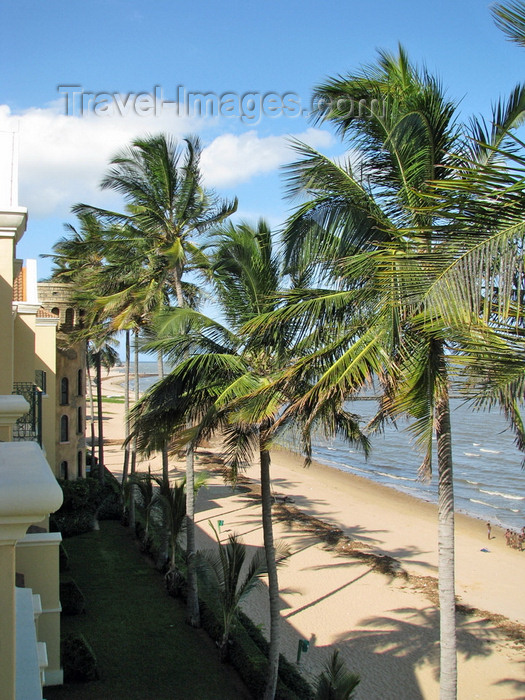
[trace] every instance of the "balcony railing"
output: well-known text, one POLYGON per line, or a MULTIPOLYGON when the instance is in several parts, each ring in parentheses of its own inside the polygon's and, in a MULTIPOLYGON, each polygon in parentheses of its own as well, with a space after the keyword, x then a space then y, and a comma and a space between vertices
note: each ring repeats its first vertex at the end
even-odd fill
POLYGON ((42 448, 42 390, 36 384, 29 382, 15 382, 13 386, 13 394, 17 394, 21 395, 26 399, 30 406, 29 411, 18 419, 13 427, 13 441, 36 441, 42 448))

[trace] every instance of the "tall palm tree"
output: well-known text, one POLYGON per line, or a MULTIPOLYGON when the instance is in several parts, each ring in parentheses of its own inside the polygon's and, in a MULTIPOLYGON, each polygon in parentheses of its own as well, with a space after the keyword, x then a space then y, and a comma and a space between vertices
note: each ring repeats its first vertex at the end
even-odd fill
MULTIPOLYGON (((200 167, 201 144, 196 137, 188 137, 179 145, 168 135, 160 134, 134 140, 130 147, 117 154, 111 161, 111 166, 100 186, 122 194, 127 207, 126 214, 113 212, 82 204, 72 207, 76 213, 90 213, 106 221, 120 224, 134 231, 140 243, 136 247, 141 273, 133 279, 113 296, 113 303, 136 309, 137 303, 142 304, 148 316, 150 310, 158 310, 167 299, 174 297, 178 306, 182 308, 186 305, 182 275, 191 270, 200 270, 207 267, 206 258, 201 249, 202 237, 211 227, 219 224, 237 209, 237 200, 230 202, 221 200, 211 191, 203 188, 200 167)), ((195 556, 194 525, 193 452, 188 450, 186 459, 187 479, 187 531, 190 544, 190 559, 188 595, 188 621, 195 626, 200 625, 199 617, 196 572, 193 561, 195 556)), ((164 466, 167 473, 166 447, 161 445, 164 466)))
POLYGON ((278 671, 280 622, 279 593, 272 520, 272 501, 270 485, 270 449, 272 440, 294 421, 300 430, 305 450, 308 455, 310 431, 316 423, 328 433, 338 432, 366 449, 367 445, 358 428, 356 417, 345 412, 337 396, 333 396, 315 416, 288 412, 285 421, 281 417, 282 409, 306 387, 305 381, 278 386, 273 384, 287 355, 287 339, 284 335, 271 347, 266 347, 239 334, 240 327, 252 318, 275 308, 282 277, 278 259, 273 252, 271 231, 263 221, 255 228, 243 224, 222 228, 217 234, 211 260, 216 297, 229 328, 190 309, 176 309, 158 321, 159 339, 150 345, 156 349, 161 347, 175 364, 174 369, 141 400, 132 413, 140 447, 151 448, 188 423, 194 427, 178 435, 178 443, 196 443, 216 430, 222 430, 226 458, 232 470, 232 479, 257 454, 260 464, 263 537, 268 575, 270 618, 269 670, 265 695, 266 700, 274 697, 278 671))
MULTIPOLYGON (((309 377, 315 385, 286 411, 301 409, 314 414, 328 397, 338 393, 349 398, 366 384, 378 380, 384 392, 375 424, 404 415, 414 419, 411 428, 424 452, 421 472, 428 475, 432 465, 432 435, 436 433, 439 488, 439 546, 441 641, 441 698, 456 698, 457 670, 455 633, 454 556, 454 508, 449 391, 451 381, 465 381, 460 367, 473 369, 497 340, 487 318, 480 318, 484 284, 475 284, 469 264, 476 258, 474 250, 482 235, 487 247, 477 257, 487 260, 487 249, 493 236, 495 218, 488 228, 486 191, 478 197, 458 185, 485 163, 490 171, 491 153, 520 120, 525 96, 523 88, 518 89, 505 107, 500 107, 498 123, 486 148, 471 149, 454 122, 454 105, 446 100, 436 79, 412 66, 402 48, 396 57, 381 51, 377 64, 352 75, 332 80, 316 89, 317 120, 332 122, 348 143, 352 157, 335 163, 303 144, 294 144, 300 158, 286 169, 290 194, 306 198, 289 220, 285 235, 289 268, 295 280, 326 282, 325 288, 289 292, 285 306, 248 324, 246 330, 260 335, 267 344, 283 333, 294 334, 299 348, 306 338, 314 349, 298 359, 286 374, 291 378, 309 377), (484 208, 483 225, 474 225, 467 214, 484 208), (467 316, 458 300, 468 297, 470 302, 467 316), (468 279, 478 298, 463 292, 468 279)), ((513 232, 500 229, 500 248, 507 246, 513 232)), ((495 306, 484 298, 489 317, 495 306)))
MULTIPOLYGON (((95 368, 98 406, 98 444, 99 476, 102 482, 104 475, 102 403, 101 396, 101 371, 104 366, 108 371, 116 363, 118 356, 114 346, 114 335, 99 307, 96 297, 97 284, 93 280, 98 279, 105 264, 108 250, 106 241, 113 236, 113 226, 107 227, 101 224, 93 214, 85 213, 79 217, 79 224, 77 228, 69 224, 65 226, 66 234, 53 247, 53 253, 47 257, 53 257, 52 277, 72 286, 74 300, 84 312, 82 328, 71 336, 76 340, 86 342, 86 364, 89 379, 91 366, 95 368)), ((94 417, 91 382, 89 381, 89 390, 91 401, 92 443, 94 438, 94 417)))
POLYGON ((118 360, 118 354, 111 342, 111 331, 100 326, 95 331, 92 326, 89 330, 90 339, 88 343, 88 355, 87 360, 88 366, 95 368, 95 378, 97 397, 98 451, 98 475, 102 485, 104 482, 104 446, 102 387, 102 368, 109 372, 112 367, 114 367, 118 360))

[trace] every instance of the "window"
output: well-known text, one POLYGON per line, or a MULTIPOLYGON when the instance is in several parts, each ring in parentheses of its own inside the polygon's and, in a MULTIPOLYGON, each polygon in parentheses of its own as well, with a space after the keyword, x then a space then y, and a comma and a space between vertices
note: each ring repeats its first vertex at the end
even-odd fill
POLYGON ((83 396, 83 371, 82 369, 78 369, 77 374, 77 395, 81 396, 82 394, 83 396))
POLYGON ((68 479, 68 462, 66 461, 62 461, 60 465, 60 478, 66 480, 68 479))
POLYGON ((60 442, 69 442, 69 423, 67 415, 62 415, 60 423, 60 442))
POLYGON ((69 329, 73 328, 74 322, 74 309, 72 308, 67 308, 65 314, 65 324, 69 329))
POLYGON ((60 396, 60 404, 65 405, 69 404, 69 383, 68 378, 65 377, 61 379, 60 396))
POLYGON ((77 476, 78 478, 82 478, 83 474, 83 453, 82 451, 78 451, 77 456, 77 476))
POLYGON ((83 432, 83 423, 82 408, 78 406, 77 411, 77 433, 80 433, 79 434, 83 432))

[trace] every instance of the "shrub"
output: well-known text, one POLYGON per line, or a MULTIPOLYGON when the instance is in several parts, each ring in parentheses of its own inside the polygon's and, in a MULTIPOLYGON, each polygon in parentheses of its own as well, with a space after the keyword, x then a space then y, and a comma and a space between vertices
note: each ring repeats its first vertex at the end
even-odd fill
POLYGON ((121 509, 119 501, 120 487, 116 478, 107 471, 104 486, 96 479, 90 478, 71 480, 58 480, 63 492, 63 502, 61 508, 51 515, 50 522, 51 529, 61 532, 64 538, 81 534, 91 531, 97 518, 102 519, 121 519, 121 509))
POLYGON ((84 596, 76 583, 73 579, 67 579, 60 582, 60 598, 62 609, 62 613, 65 615, 77 615, 85 612, 85 601, 84 596))
POLYGON ((64 572, 69 570, 69 558, 68 554, 63 545, 63 542, 61 542, 59 548, 59 571, 64 572))
MULTIPOLYGON (((266 684, 268 644, 261 631, 254 624, 250 618, 240 611, 237 622, 232 629, 229 652, 229 661, 236 670, 251 693, 256 699, 263 696, 266 684)), ((311 700, 314 696, 313 689, 300 674, 294 666, 280 655, 278 686, 276 692, 275 700, 311 700)), ((223 626, 220 617, 209 603, 201 602, 201 625, 213 640, 217 642, 221 639, 223 632, 223 626)))
POLYGON ((102 488, 102 499, 97 511, 97 518, 100 520, 121 520, 122 516, 121 489, 121 485, 114 475, 105 467, 104 474, 104 485, 102 488))
POLYGON ((82 634, 68 634, 63 637, 61 643, 62 660, 64 673, 64 680, 66 683, 75 682, 86 682, 99 679, 99 675, 96 658, 90 646, 82 634))
POLYGON ((80 511, 76 513, 67 512, 51 514, 50 519, 50 530, 60 532, 64 538, 76 536, 93 530, 94 522, 94 513, 87 511, 80 511))
MULTIPOLYGON (((279 663, 279 677, 288 688, 298 697, 305 700, 308 700, 314 696, 313 690, 306 680, 300 675, 293 663, 290 663, 281 653, 279 663)), ((246 614, 241 611, 239 614, 239 619, 250 638, 257 646, 266 657, 268 654, 269 644, 261 631, 246 614)))
POLYGON ((85 601, 84 596, 76 583, 73 579, 66 579, 60 582, 60 598, 63 614, 68 615, 73 615, 80 614, 85 612, 85 601))
POLYGON ((89 510, 94 513, 103 500, 103 489, 99 482, 87 476, 85 479, 67 480, 57 480, 63 491, 63 502, 57 513, 76 512, 79 510, 89 510))

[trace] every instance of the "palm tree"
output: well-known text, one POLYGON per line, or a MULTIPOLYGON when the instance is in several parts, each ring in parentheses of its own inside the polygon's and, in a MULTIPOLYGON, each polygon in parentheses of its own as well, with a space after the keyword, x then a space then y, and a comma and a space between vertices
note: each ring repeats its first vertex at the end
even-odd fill
POLYGON ((145 550, 148 550, 150 545, 150 521, 151 509, 154 503, 155 489, 155 480, 151 473, 151 470, 148 466, 148 472, 135 472, 128 480, 124 487, 130 487, 132 484, 137 487, 139 492, 144 520, 144 527, 143 546, 145 550))
POLYGON ((111 344, 110 339, 110 331, 101 327, 94 331, 93 326, 88 330, 91 338, 88 344, 88 366, 95 367, 95 378, 97 397, 98 448, 98 475, 102 485, 104 482, 103 419, 102 384, 102 368, 109 372, 112 367, 114 367, 118 360, 118 353, 111 344))
MULTIPOLYGON (((127 308, 130 299, 132 308, 139 301, 147 311, 157 310, 173 295, 179 308, 187 305, 182 276, 190 270, 201 270, 208 265, 198 241, 212 226, 218 225, 237 209, 237 200, 228 202, 218 199, 213 192, 203 188, 200 167, 201 144, 196 137, 189 137, 180 145, 164 133, 134 140, 131 146, 117 154, 111 161, 112 166, 101 183, 102 189, 110 189, 122 194, 127 206, 127 214, 122 214, 80 204, 72 208, 75 213, 90 213, 106 221, 132 228, 140 242, 136 247, 142 273, 133 279, 113 297, 113 302, 127 308)), ((187 492, 187 528, 189 553, 188 620, 194 627, 199 625, 197 585, 195 568, 193 462, 193 453, 188 449, 186 463, 188 487, 187 492)), ((163 458, 165 469, 167 477, 167 459, 163 458)))
MULTIPOLYGON (((485 308, 495 312, 486 289, 493 289, 497 266, 493 265, 491 286, 470 284, 478 299, 465 292, 465 281, 472 281, 473 250, 484 235, 485 250, 478 250, 478 260, 488 259, 487 250, 493 243, 496 218, 489 222, 486 192, 477 196, 462 191, 458 184, 485 164, 490 171, 493 152, 522 116, 525 92, 521 87, 497 112, 499 118, 485 149, 473 149, 454 123, 454 105, 445 99, 437 80, 413 67, 401 48, 397 57, 381 52, 377 64, 347 77, 334 79, 316 89, 317 120, 332 122, 348 142, 353 158, 335 163, 303 144, 294 144, 301 158, 286 169, 290 194, 308 198, 290 218, 285 235, 289 268, 295 280, 327 282, 324 289, 294 290, 288 294, 286 306, 248 324, 246 330, 260 335, 262 342, 271 343, 284 332, 295 337, 298 349, 306 341, 314 350, 299 358, 286 374, 291 379, 308 377, 315 385, 286 411, 302 410, 314 414, 328 397, 338 394, 350 398, 366 384, 379 380, 384 392, 375 426, 401 415, 414 418, 411 429, 425 453, 420 472, 429 475, 432 463, 432 434, 436 432, 439 487, 439 549, 441 640, 441 698, 456 698, 455 596, 454 591, 454 509, 449 392, 451 380, 465 382, 457 357, 473 371, 481 357, 489 357, 496 338, 486 318, 479 318, 485 291, 485 308), (485 206, 483 224, 472 223, 472 213, 485 206), (468 316, 459 300, 469 298, 468 316), (356 113, 356 104, 368 109, 368 114, 356 113)), ((510 225, 504 233, 500 226, 500 248, 507 246, 512 235, 510 225)))
POLYGON ((159 477, 153 477, 158 485, 158 489, 153 497, 152 506, 159 504, 163 513, 164 525, 168 534, 170 546, 170 552, 169 567, 165 577, 167 588, 171 595, 180 595, 183 578, 177 565, 177 555, 179 550, 178 539, 186 520, 186 481, 182 480, 171 485, 169 481, 159 477))
POLYGON ((315 415, 287 412, 285 420, 281 418, 282 409, 307 385, 304 381, 279 386, 275 383, 287 353, 287 339, 284 334, 270 349, 239 334, 240 326, 257 315, 275 309, 282 278, 278 260, 273 252, 271 231, 263 221, 255 229, 246 224, 222 228, 218 231, 211 260, 216 298, 231 329, 190 309, 176 309, 158 320, 158 340, 150 344, 151 349, 162 348, 175 365, 172 371, 143 397, 132 413, 140 448, 151 448, 188 424, 194 426, 178 435, 177 444, 194 443, 218 430, 222 431, 225 452, 234 481, 239 470, 258 454, 261 478, 262 525, 267 569, 270 613, 270 638, 268 679, 264 697, 268 700, 274 697, 278 671, 280 622, 279 593, 272 520, 272 501, 270 485, 270 449, 272 440, 294 422, 300 428, 305 450, 309 454, 310 429, 317 423, 330 434, 338 432, 367 449, 367 445, 358 428, 356 416, 346 413, 335 395, 315 415))
POLYGON ((490 9, 493 15, 497 25, 507 36, 507 38, 522 47, 525 47, 525 6, 523 2, 519 0, 509 0, 506 2, 500 2, 494 3, 490 9))
POLYGON ((348 672, 339 656, 339 652, 336 648, 327 662, 324 670, 317 679, 315 700, 350 700, 354 697, 354 693, 360 681, 360 677, 356 674, 348 672))
POLYGON ((228 535, 228 540, 226 544, 221 543, 219 535, 210 523, 216 536, 218 547, 216 551, 211 550, 200 552, 200 571, 204 585, 210 594, 218 604, 223 618, 223 634, 219 644, 220 660, 224 662, 228 659, 228 648, 231 630, 236 620, 241 603, 256 586, 261 583, 261 576, 267 573, 266 558, 263 551, 259 550, 253 555, 247 566, 245 566, 247 551, 246 545, 234 534, 228 535))
MULTIPOLYGON (((87 368, 88 374, 91 367, 96 368, 96 379, 98 406, 98 442, 99 476, 102 482, 104 478, 103 465, 103 425, 101 391, 101 371, 104 366, 108 371, 116 363, 118 356, 114 348, 113 334, 99 308, 96 298, 96 282, 104 266, 107 253, 107 240, 113 236, 113 227, 104 227, 93 214, 85 213, 79 217, 78 229, 68 223, 65 227, 67 233, 53 247, 53 253, 47 257, 52 257, 54 263, 52 277, 68 284, 74 289, 74 299, 84 312, 82 329, 71 336, 77 340, 86 341, 87 368)), ((91 402, 92 442, 94 435, 94 418, 91 379, 88 384, 91 402)))

